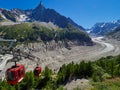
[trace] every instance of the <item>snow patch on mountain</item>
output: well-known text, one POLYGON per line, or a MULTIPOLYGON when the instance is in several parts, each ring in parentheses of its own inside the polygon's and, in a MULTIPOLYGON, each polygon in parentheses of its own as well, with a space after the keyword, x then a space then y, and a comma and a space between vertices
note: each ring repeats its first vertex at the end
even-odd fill
POLYGON ((5 19, 6 19, 6 18, 1 12, 0 10, 0 16, 5 19))
POLYGON ((20 22, 25 22, 31 19, 27 18, 29 17, 24 14, 20 14, 22 15, 18 15, 20 16, 16 19, 20 22))
POLYGON ((103 28, 105 25, 105 23, 103 23, 103 25, 99 26, 103 28))

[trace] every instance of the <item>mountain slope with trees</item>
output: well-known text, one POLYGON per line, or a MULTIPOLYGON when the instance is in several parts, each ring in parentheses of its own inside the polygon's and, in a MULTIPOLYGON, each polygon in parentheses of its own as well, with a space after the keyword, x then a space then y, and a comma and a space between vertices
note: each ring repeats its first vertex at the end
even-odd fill
MULTIPOLYGON (((115 85, 115 81, 109 86, 107 82, 105 83, 106 80, 110 80, 120 76, 120 55, 117 56, 109 56, 105 58, 102 58, 96 61, 90 62, 92 61, 87 62, 83 61, 77 64, 74 64, 73 62, 67 65, 64 64, 59 70, 57 73, 53 73, 47 66, 43 71, 40 77, 35 77, 32 71, 31 72, 27 72, 23 81, 18 84, 14 86, 8 85, 5 79, 3 82, 0 82, 0 90, 32 90, 36 89, 45 90, 66 90, 60 85, 63 85, 64 86, 67 82, 72 80, 75 79, 82 79, 80 78, 92 79, 91 85, 92 83, 93 87, 91 90, 109 90, 111 88, 118 88, 113 90, 119 90, 119 84, 120 81, 117 81, 115 85), (104 82, 104 85, 101 83, 104 82), (102 85, 102 87, 99 86, 102 85)), ((77 90, 79 90, 78 88, 77 90)))
POLYGON ((71 25, 68 26, 70 27, 63 29, 64 28, 59 28, 56 26, 52 24, 50 25, 46 23, 41 24, 36 22, 37 23, 26 23, 20 24, 9 26, 1 26, 0 29, 0 37, 4 38, 5 39, 17 39, 17 41, 22 43, 27 42, 49 42, 53 40, 58 41, 66 41, 64 42, 70 41, 75 42, 73 41, 78 41, 80 45, 92 45, 92 43, 91 38, 87 35, 88 34, 84 32, 79 30, 71 25), (52 26, 54 27, 51 27, 52 26))

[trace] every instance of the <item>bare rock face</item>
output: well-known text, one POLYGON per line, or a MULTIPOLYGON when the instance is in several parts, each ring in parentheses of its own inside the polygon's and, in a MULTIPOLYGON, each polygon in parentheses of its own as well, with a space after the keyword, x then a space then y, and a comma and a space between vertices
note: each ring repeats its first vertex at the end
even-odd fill
MULTIPOLYGON (((70 47, 82 45, 83 43, 78 42, 80 41, 73 41, 75 42, 70 41, 64 42, 66 41, 60 41, 56 42, 53 40, 54 41, 44 43, 44 42, 30 43, 26 45, 22 44, 23 45, 17 45, 16 48, 19 48, 24 50, 28 50, 34 52, 44 52, 48 51, 57 50, 63 48, 71 49, 70 48, 70 47)), ((84 44, 85 46, 85 43, 84 44)))

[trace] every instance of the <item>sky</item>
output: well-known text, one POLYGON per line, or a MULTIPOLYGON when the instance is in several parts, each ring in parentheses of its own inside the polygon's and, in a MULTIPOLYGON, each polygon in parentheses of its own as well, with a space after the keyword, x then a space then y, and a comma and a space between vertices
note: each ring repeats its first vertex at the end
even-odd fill
MULTIPOLYGON (((43 5, 47 8, 54 9, 62 15, 67 16, 65 17, 70 17, 73 21, 82 26, 85 28, 91 28, 95 23, 100 22, 106 22, 115 21, 119 19, 120 19, 120 0, 42 0, 42 1, 43 5)), ((36 7, 40 2, 41 0, 0 0, 0 8, 4 8, 8 9, 17 8, 25 10, 26 9, 32 9, 36 7)))

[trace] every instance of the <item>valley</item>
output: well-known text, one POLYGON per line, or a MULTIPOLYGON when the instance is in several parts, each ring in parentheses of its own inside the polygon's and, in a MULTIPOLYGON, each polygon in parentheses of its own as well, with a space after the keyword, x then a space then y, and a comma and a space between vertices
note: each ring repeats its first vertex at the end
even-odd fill
MULTIPOLYGON (((72 61, 76 63, 78 63, 82 61, 82 60, 87 61, 94 61, 100 59, 101 57, 112 56, 110 55, 114 56, 118 55, 120 51, 120 41, 117 41, 115 40, 102 37, 92 37, 92 41, 93 41, 95 45, 91 46, 75 46, 71 47, 71 49, 70 50, 66 48, 62 48, 51 51, 48 51, 50 50, 44 52, 42 51, 36 51, 38 52, 33 51, 32 53, 35 57, 36 56, 40 58, 40 61, 38 61, 39 66, 43 67, 41 68, 43 69, 47 66, 51 69, 52 69, 53 72, 58 72, 59 68, 64 64, 68 64, 72 62, 72 61)), ((66 84, 65 87, 66 88, 68 89, 77 87, 77 85, 81 84, 80 88, 91 88, 93 87, 89 84, 89 80, 85 79, 77 79, 79 80, 74 81, 76 80, 70 81, 72 82, 66 84)), ((33 61, 28 59, 23 58, 23 59, 18 62, 18 63, 23 64, 24 64, 25 67, 27 72, 32 71, 30 70, 34 71, 33 70, 36 66, 36 62, 33 61)), ((1 73, 2 77, 6 76, 4 74, 7 68, 8 68, 15 64, 13 62, 9 62, 9 64, 8 62, 4 69, 1 73)))
MULTIPOLYGON (((56 8, 55 9, 52 1, 52 7, 48 7, 46 3, 44 7, 43 1, 45 0, 40 0, 38 5, 34 7, 30 8, 25 8, 27 4, 22 8, 6 8, 0 7, 0 90, 43 90, 111 90, 108 88, 119 88, 119 89, 110 89, 113 90, 120 90, 120 86, 119 84, 114 84, 120 82, 120 19, 115 20, 111 21, 106 19, 96 19, 98 13, 100 17, 102 13, 104 17, 103 12, 99 13, 97 12, 104 11, 97 8, 99 6, 97 3, 96 11, 92 10, 84 11, 88 9, 81 10, 83 8, 81 7, 73 9, 75 6, 71 3, 72 6, 63 7, 65 4, 61 3, 63 8, 67 7, 71 8, 64 12, 61 8, 62 12, 57 8, 57 4, 55 4, 56 8), (115 80, 116 83, 112 82, 111 87, 108 85, 110 80, 115 80), (102 86, 101 82, 107 84, 102 86), (94 16, 93 19, 91 14, 92 12, 94 16), (80 11, 80 16, 78 13, 79 9, 80 11), (89 20, 88 17, 92 19, 93 20, 89 20), (79 18, 83 17, 84 20, 79 18), (77 14, 74 12, 77 10, 77 14), (97 24, 93 25, 93 22, 97 24), (83 12, 88 12, 86 14, 83 12), (71 16, 72 13, 74 17, 71 16), (108 89, 101 89, 106 88, 108 89)), ((112 13, 110 16, 117 16, 112 13)), ((80 1, 78 6, 82 6, 80 1)), ((89 5, 88 1, 85 5, 89 5)), ((106 3, 104 8, 107 7, 106 3)), ((109 15, 106 14, 108 18, 109 15)), ((113 6, 113 2, 111 5, 113 6)))
POLYGON ((99 59, 99 58, 108 56, 113 55, 118 55, 120 51, 119 43, 118 46, 116 43, 116 45, 109 43, 108 44, 105 40, 104 42, 101 37, 95 37, 94 39, 93 37, 93 41, 97 44, 93 46, 76 46, 71 48, 71 50, 69 50, 65 48, 60 49, 58 50, 52 51, 48 51, 45 53, 38 52, 34 53, 33 54, 41 58, 44 61, 41 64, 41 66, 46 66, 46 65, 50 67, 50 68, 54 70, 55 69, 57 69, 64 64, 68 64, 73 61, 74 62, 78 63, 79 62, 83 60, 87 61, 91 60, 89 61, 93 61, 99 59))
MULTIPOLYGON (((118 55, 120 51, 120 45, 119 47, 120 42, 114 40, 110 40, 112 41, 112 43, 108 41, 102 37, 92 37, 93 42, 94 40, 95 45, 93 46, 75 46, 71 47, 71 50, 70 50, 66 48, 57 49, 52 51, 47 51, 43 52, 43 51, 32 52, 33 55, 38 57, 40 58, 40 62, 39 60, 38 63, 44 70, 45 66, 47 66, 53 70, 54 71, 58 71, 60 67, 64 64, 68 64, 73 61, 73 62, 77 63, 83 60, 86 61, 94 61, 100 59, 98 58, 114 55, 118 55)), ((36 63, 34 61, 26 59, 22 59, 22 60, 17 63, 19 63, 24 64, 26 68, 27 71, 33 70, 36 65, 36 63)), ((6 68, 7 68, 13 65, 15 63, 11 63, 11 62, 7 64, 6 68)))

